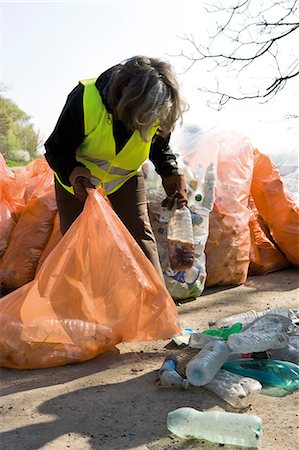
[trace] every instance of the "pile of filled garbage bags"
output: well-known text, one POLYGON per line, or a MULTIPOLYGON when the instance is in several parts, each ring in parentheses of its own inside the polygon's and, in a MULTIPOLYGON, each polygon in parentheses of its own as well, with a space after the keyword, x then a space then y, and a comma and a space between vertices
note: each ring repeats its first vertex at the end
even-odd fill
POLYGON ((167 289, 153 267, 112 209, 107 198, 102 195, 100 190, 89 193, 83 212, 62 239, 59 227, 59 220, 54 190, 54 176, 43 156, 25 166, 12 171, 6 166, 4 158, 0 154, 0 292, 1 296, 0 321, 0 334, 1 365, 20 368, 45 367, 81 361, 91 358, 120 342, 139 341, 170 338, 180 331, 178 314, 172 299, 182 299, 199 297, 205 286, 244 284, 249 274, 261 274, 299 264, 299 210, 292 196, 288 193, 278 170, 268 157, 252 147, 248 138, 231 132, 204 135, 195 145, 177 148, 179 164, 187 179, 191 222, 190 241, 194 247, 194 265, 187 270, 175 270, 169 262, 169 220, 172 213, 161 208, 161 201, 164 196, 160 179, 148 163, 143 167, 147 183, 149 212, 156 238, 167 289))
MULTIPOLYGON (((148 189, 148 202, 150 215, 156 238, 167 287, 174 298, 198 297, 206 286, 243 284, 249 274, 262 274, 299 264, 299 210, 293 198, 287 191, 279 171, 267 156, 252 148, 249 138, 230 132, 202 136, 192 149, 179 148, 180 169, 185 173, 189 190, 189 204, 192 214, 193 227, 201 220, 201 247, 198 251, 194 273, 185 280, 185 273, 175 273, 169 265, 167 242, 168 213, 160 204, 164 194, 160 178, 149 165, 145 170, 148 189)), ((47 256, 61 239, 53 182, 53 174, 42 156, 23 168, 18 168, 13 172, 6 166, 3 156, 0 161, 1 182, 0 187, 0 218, 1 222, 0 251, 1 276, 0 283, 2 295, 25 284, 33 279, 47 256)))

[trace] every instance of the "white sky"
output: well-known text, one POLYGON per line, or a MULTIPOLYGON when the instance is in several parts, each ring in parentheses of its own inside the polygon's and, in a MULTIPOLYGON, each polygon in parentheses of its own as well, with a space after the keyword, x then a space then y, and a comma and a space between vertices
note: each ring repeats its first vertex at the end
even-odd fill
POLYGON ((205 2, 201 0, 146 0, 68 1, 25 1, 1 0, 1 50, 0 73, 1 82, 10 88, 3 94, 16 102, 18 106, 31 116, 35 128, 45 140, 53 129, 68 94, 81 78, 95 77, 111 66, 133 55, 140 54, 167 59, 174 67, 179 76, 183 92, 191 108, 185 119, 185 123, 193 123, 207 130, 217 126, 245 133, 260 150, 266 152, 297 148, 298 134, 298 123, 281 120, 284 114, 298 114, 298 88, 295 80, 271 103, 263 105, 253 102, 232 102, 219 113, 205 106, 209 97, 197 90, 197 86, 204 85, 206 80, 213 75, 196 66, 185 74, 181 74, 185 64, 180 58, 174 57, 185 44, 179 37, 191 33, 199 39, 206 39, 208 31, 213 25, 213 17, 206 15, 203 8, 205 2))

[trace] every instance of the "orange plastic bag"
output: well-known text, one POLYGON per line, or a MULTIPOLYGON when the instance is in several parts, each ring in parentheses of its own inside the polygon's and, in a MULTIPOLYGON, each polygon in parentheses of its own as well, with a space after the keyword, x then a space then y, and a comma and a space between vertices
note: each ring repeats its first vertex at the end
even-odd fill
POLYGON ((247 137, 231 132, 224 132, 214 136, 207 145, 206 152, 212 152, 218 149, 218 155, 217 176, 214 207, 210 215, 209 236, 206 247, 207 265, 207 286, 222 285, 239 285, 246 282, 249 265, 250 243, 249 219, 250 215, 248 204, 253 167, 253 153, 251 143, 247 137))
POLYGON ((249 207, 251 211, 251 215, 249 224, 251 241, 249 273, 252 275, 263 274, 287 268, 290 264, 286 257, 279 250, 267 235, 264 230, 266 225, 259 222, 262 220, 259 215, 252 196, 249 199, 249 207))
POLYGON ((7 248, 0 264, 0 284, 2 292, 9 292, 33 280, 38 262, 49 239, 52 232, 54 220, 57 210, 56 202, 53 183, 53 177, 48 181, 48 185, 43 186, 43 192, 41 196, 31 197, 13 230, 10 236, 7 248))
POLYGON ((62 236, 60 229, 60 222, 59 213, 57 212, 55 216, 53 228, 52 233, 47 244, 46 245, 40 258, 39 259, 36 270, 36 274, 37 274, 46 258, 56 246, 60 240, 61 240, 62 236))
POLYGON ((268 157, 257 150, 254 150, 254 168, 251 191, 255 203, 259 213, 267 225, 272 237, 279 248, 286 256, 291 263, 299 266, 299 209, 290 195, 286 190, 278 170, 268 157))
POLYGON ((24 188, 16 184, 14 174, 7 166, 2 154, 0 152, 0 258, 2 257, 7 247, 10 235, 24 207, 23 197, 24 193, 24 188))
POLYGON ((177 309, 173 301, 156 271, 118 217, 97 191, 90 190, 84 209, 81 214, 49 255, 33 281, 3 298, 0 303, 0 353, 2 366, 21 369, 51 367, 90 359, 121 342, 143 341, 169 338, 180 332, 177 309))
POLYGON ((54 182, 54 173, 50 168, 45 158, 46 157, 39 157, 32 161, 28 164, 26 166, 15 169, 14 173, 15 181, 16 186, 22 186, 23 190, 23 199, 25 204, 31 199, 29 198, 40 196, 41 192, 43 192, 45 186, 49 184, 54 182))

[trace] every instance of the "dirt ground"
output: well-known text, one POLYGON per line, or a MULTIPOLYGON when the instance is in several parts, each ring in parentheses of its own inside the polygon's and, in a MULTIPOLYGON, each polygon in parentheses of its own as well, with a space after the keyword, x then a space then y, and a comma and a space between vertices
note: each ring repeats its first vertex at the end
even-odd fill
MULTIPOLYGON (((213 410, 232 411, 231 407, 216 396, 203 388, 192 387, 185 391, 158 387, 156 382, 157 372, 171 344, 170 340, 141 343, 120 344, 113 350, 85 363, 40 370, 23 370, 0 369, 2 395, 1 404, 1 450, 31 450, 35 449, 56 450, 72 449, 85 450, 118 450, 131 449, 140 450, 197 449, 212 450, 223 447, 228 450, 236 450, 242 447, 224 446, 200 440, 183 440, 169 433, 166 426, 167 412, 183 406, 190 406, 203 411, 213 410)), ((244 286, 229 288, 210 288, 205 290, 203 295, 194 301, 178 305, 178 309, 182 327, 191 327, 201 330, 208 328, 209 320, 252 309, 259 310, 280 306, 299 308, 299 282, 298 271, 292 269, 262 276, 250 277, 244 286)), ((259 416, 263 421, 263 439, 261 450, 297 450, 299 445, 298 392, 281 398, 258 395, 247 412, 259 416)), ((182 368, 185 356, 189 356, 187 350, 176 350, 182 368)))

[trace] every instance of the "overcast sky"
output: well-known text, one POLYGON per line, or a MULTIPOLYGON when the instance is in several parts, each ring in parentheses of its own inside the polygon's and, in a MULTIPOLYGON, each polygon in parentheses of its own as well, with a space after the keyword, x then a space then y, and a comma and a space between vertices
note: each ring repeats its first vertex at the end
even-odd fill
POLYGON ((1 82, 9 88, 4 94, 15 101, 19 107, 31 116, 35 128, 46 139, 53 129, 68 94, 80 79, 95 77, 111 66, 131 56, 138 54, 165 58, 173 65, 179 77, 183 92, 191 108, 185 119, 186 123, 193 123, 206 130, 219 126, 247 134, 251 139, 254 145, 264 152, 272 149, 293 148, 297 145, 298 132, 293 123, 281 120, 285 114, 298 112, 298 90, 295 81, 269 105, 261 105, 255 102, 241 103, 232 103, 219 114, 206 106, 207 96, 197 90, 198 86, 203 86, 213 74, 203 71, 198 65, 185 74, 181 74, 186 64, 184 60, 174 57, 186 43, 179 37, 191 33, 200 41, 206 39, 208 33, 214 25, 212 16, 206 14, 203 7, 205 2, 198 0, 135 0, 79 1, 3 1, 1 3, 1 53, 0 70, 1 82))

